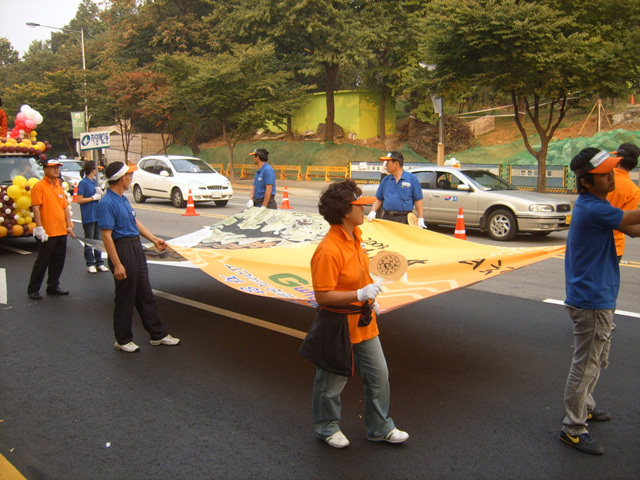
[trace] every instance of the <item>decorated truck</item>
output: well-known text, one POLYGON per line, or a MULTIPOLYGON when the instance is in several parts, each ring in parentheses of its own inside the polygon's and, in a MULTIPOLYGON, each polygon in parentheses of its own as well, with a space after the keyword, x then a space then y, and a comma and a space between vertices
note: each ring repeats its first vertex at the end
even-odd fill
POLYGON ((44 177, 41 162, 47 158, 46 153, 52 148, 48 142, 37 141, 37 133, 35 129, 42 121, 42 117, 38 112, 27 105, 23 105, 20 111, 16 116, 14 129, 9 130, 6 138, 0 138, 0 238, 7 237, 15 237, 32 234, 35 226, 31 209, 31 187, 44 177))

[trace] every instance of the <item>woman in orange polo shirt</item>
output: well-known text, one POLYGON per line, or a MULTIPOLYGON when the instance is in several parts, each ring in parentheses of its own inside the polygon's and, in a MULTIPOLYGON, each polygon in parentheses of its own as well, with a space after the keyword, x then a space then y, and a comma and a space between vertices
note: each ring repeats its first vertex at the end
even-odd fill
MULTIPOLYGON (((403 443, 410 435, 397 429, 393 421, 388 415, 390 396, 387 365, 378 336, 379 332, 376 320, 377 306, 375 299, 382 287, 369 276, 369 259, 362 245, 361 231, 359 227, 364 221, 364 205, 373 203, 375 197, 361 197, 361 189, 352 181, 348 180, 330 185, 320 196, 319 212, 330 224, 330 230, 318 246, 311 260, 312 281, 316 300, 319 305, 317 323, 321 312, 334 312, 338 315, 346 315, 351 346, 352 365, 363 380, 365 397, 364 416, 368 439, 372 441, 384 441, 392 443, 403 443)), ((313 391, 312 412, 315 435, 334 448, 343 448, 349 445, 349 441, 339 428, 341 413, 341 393, 349 377, 328 371, 317 365, 313 391)))

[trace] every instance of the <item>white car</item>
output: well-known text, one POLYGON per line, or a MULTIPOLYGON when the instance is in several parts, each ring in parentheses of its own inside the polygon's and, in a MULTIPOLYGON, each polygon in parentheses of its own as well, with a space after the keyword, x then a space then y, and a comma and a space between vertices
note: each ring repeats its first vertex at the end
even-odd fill
POLYGON ((143 203, 149 198, 169 199, 176 208, 184 208, 190 191, 194 202, 214 201, 217 207, 225 207, 234 194, 230 181, 201 159, 193 157, 176 155, 152 155, 142 158, 138 163, 138 169, 134 172, 132 185, 134 201, 138 203, 143 203))
POLYGON ((78 185, 82 178, 80 174, 84 167, 84 162, 81 160, 63 159, 59 158, 58 160, 62 165, 60 168, 60 176, 61 180, 67 182, 69 186, 68 191, 73 194, 74 187, 78 185))
MULTIPOLYGON (((529 233, 535 235, 543 235, 568 229, 571 219, 571 205, 569 201, 559 199, 550 195, 533 192, 523 191, 485 169, 469 167, 458 168, 445 166, 427 165, 429 166, 410 167, 406 170, 416 175, 422 187, 424 218, 426 224, 455 226, 459 209, 463 209, 465 227, 479 228, 487 233, 492 239, 500 241, 509 241, 514 239, 518 233, 529 233)), ((362 189, 364 195, 375 195, 378 185, 365 185, 362 189)))

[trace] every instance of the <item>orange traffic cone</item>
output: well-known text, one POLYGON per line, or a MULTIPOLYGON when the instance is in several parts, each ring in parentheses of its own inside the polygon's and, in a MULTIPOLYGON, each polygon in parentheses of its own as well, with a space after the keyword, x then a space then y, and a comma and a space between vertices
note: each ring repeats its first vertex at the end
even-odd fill
POLYGON ((283 209, 292 209, 294 208, 290 206, 288 192, 286 185, 284 188, 283 199, 281 206, 278 208, 283 209))
POLYGON ((72 201, 73 203, 77 203, 77 197, 78 187, 78 183, 76 182, 74 182, 74 187, 72 201))
POLYGON ((454 237, 459 239, 466 240, 466 234, 464 222, 463 209, 459 208, 455 230, 454 237))
POLYGON ((186 211, 183 215, 184 216, 198 216, 200 215, 196 213, 193 199, 191 189, 189 189, 187 204, 186 211))
POLYGON ((634 100, 634 96, 632 93, 631 97, 631 101, 629 102, 633 105, 635 104, 634 100))

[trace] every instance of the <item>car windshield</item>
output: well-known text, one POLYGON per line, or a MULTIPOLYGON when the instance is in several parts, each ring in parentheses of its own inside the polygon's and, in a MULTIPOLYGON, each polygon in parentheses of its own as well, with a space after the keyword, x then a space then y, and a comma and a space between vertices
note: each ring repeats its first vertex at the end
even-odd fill
POLYGON ((491 172, 484 170, 464 170, 463 173, 479 188, 486 191, 509 190, 518 190, 516 187, 491 172))
POLYGON ((75 162, 62 162, 61 161, 62 165, 60 168, 61 171, 79 171, 83 169, 83 168, 82 164, 75 162))
POLYGON ((28 179, 34 177, 40 179, 44 178, 42 168, 36 158, 32 157, 6 155, 0 156, 0 184, 11 185, 14 177, 20 175, 28 179))
POLYGON ((176 171, 180 173, 206 173, 208 174, 216 172, 211 166, 202 160, 193 158, 183 158, 179 159, 175 159, 171 160, 171 164, 176 171))

